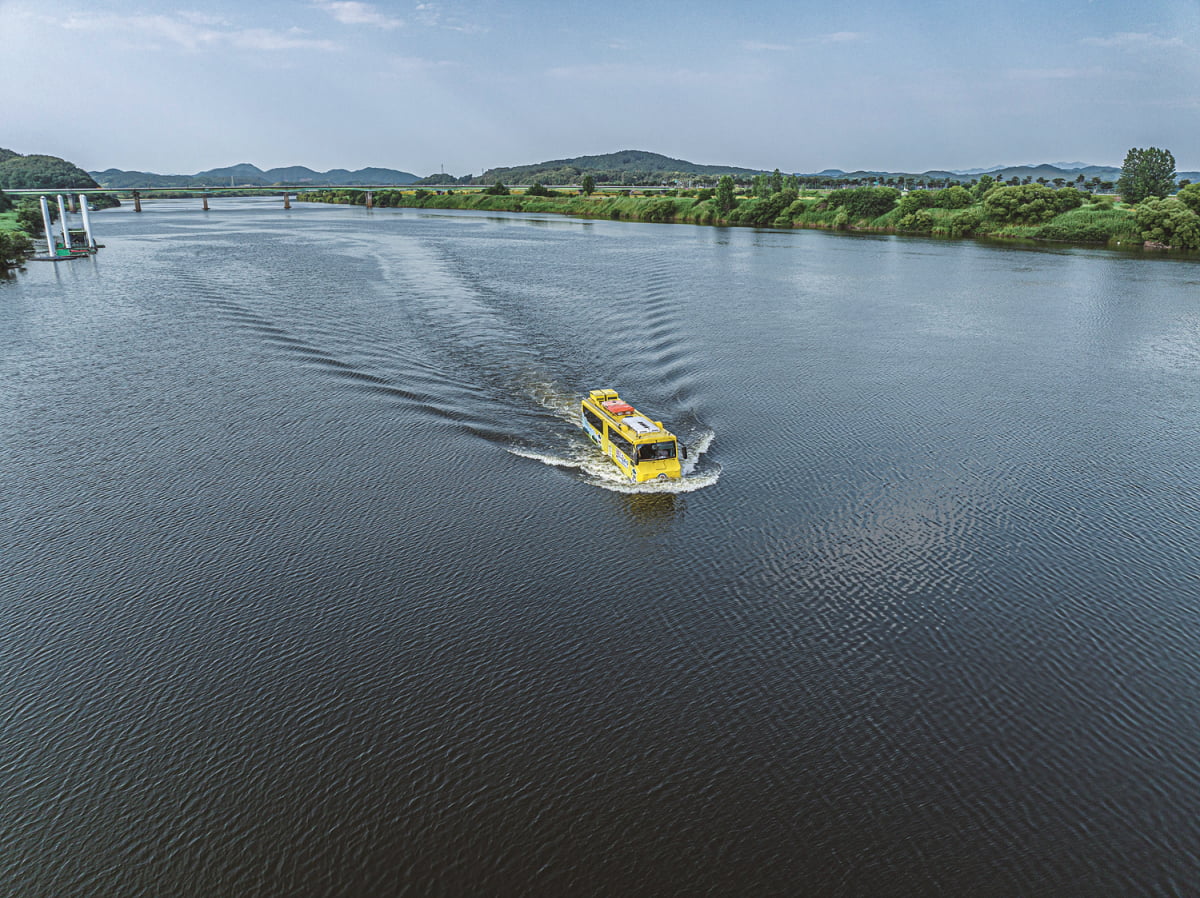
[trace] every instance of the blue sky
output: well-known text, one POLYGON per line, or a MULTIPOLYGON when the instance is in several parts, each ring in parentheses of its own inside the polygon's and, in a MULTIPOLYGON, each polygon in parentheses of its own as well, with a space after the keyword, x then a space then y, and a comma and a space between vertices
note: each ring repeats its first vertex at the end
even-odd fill
POLYGON ((640 148, 698 162, 792 171, 858 168, 918 171, 1032 162, 1081 161, 1118 165, 1132 145, 1172 149, 1180 170, 1200 170, 1200 2, 1049 0, 989 5, 929 0, 843 4, 650 0, 607 3, 477 0, 142 3, 0 0, 0 147, 63 156, 91 170, 113 167, 181 174, 246 161, 264 168, 300 163, 319 170, 377 165, 416 172, 480 173, 486 167, 640 148))

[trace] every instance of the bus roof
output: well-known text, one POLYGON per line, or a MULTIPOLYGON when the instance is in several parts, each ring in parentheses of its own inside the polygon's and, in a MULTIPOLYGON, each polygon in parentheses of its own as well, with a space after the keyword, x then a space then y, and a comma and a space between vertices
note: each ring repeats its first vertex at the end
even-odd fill
POLYGON ((628 426, 640 435, 642 435, 656 432, 660 432, 660 428, 653 422, 641 415, 634 414, 623 418, 621 422, 624 426, 628 426))

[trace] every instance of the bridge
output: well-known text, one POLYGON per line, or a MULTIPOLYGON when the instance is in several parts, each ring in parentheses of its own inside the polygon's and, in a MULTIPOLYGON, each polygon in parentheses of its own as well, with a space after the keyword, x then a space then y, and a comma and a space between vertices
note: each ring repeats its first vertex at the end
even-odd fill
POLYGON ((236 185, 234 186, 206 187, 93 188, 22 188, 4 190, 6 194, 14 196, 41 196, 61 194, 67 198, 70 212, 74 212, 75 196, 99 194, 132 196, 135 212, 142 212, 141 201, 143 196, 151 197, 156 194, 169 194, 174 198, 181 194, 191 197, 199 196, 202 201, 202 210, 209 211, 209 198, 214 195, 225 194, 245 195, 249 191, 254 191, 253 195, 271 196, 282 195, 284 209, 291 209, 291 196, 310 189, 346 189, 366 191, 366 208, 373 208, 373 191, 404 189, 405 185, 313 185, 301 187, 284 186, 236 185))

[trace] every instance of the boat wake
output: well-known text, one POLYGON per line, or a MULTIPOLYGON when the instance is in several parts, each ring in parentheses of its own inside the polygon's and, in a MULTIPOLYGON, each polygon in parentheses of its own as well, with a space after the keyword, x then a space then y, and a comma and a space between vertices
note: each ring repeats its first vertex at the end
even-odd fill
MULTIPOLYGON (((422 383, 421 374, 438 373, 454 387, 453 398, 429 409, 447 416, 472 433, 520 457, 535 460, 600 488, 623 493, 685 493, 713 485, 720 476, 720 465, 704 458, 714 434, 686 410, 694 403, 687 390, 688 353, 678 345, 677 304, 672 286, 676 273, 659 253, 647 253, 640 278, 625 280, 608 298, 631 311, 618 332, 600 331, 580 319, 578 303, 563 305, 564 277, 584 277, 587 272, 565 269, 541 279, 527 275, 485 276, 476 263, 477 239, 468 234, 446 239, 398 230, 383 252, 377 244, 362 248, 380 273, 377 294, 356 300, 373 313, 372 322, 392 322, 396 327, 395 343, 405 348, 377 361, 395 374, 389 380, 399 384, 422 383), (628 379, 610 367, 615 357, 637 371, 655 371, 660 413, 690 452, 679 479, 632 484, 580 430, 580 384, 598 377, 606 383, 628 379)), ((414 401, 431 408, 439 392, 430 388, 414 401)))
MULTIPOLYGON (((590 485, 624 494, 676 494, 692 492, 714 485, 720 477, 721 465, 703 458, 716 435, 710 430, 706 430, 686 441, 689 457, 682 465, 683 475, 679 480, 655 480, 631 484, 609 459, 603 455, 595 445, 581 434, 566 434, 567 443, 561 450, 553 451, 526 446, 506 446, 507 451, 516 456, 539 462, 548 466, 575 472, 580 480, 590 485)), ((574 416, 566 418, 574 425, 574 416)))

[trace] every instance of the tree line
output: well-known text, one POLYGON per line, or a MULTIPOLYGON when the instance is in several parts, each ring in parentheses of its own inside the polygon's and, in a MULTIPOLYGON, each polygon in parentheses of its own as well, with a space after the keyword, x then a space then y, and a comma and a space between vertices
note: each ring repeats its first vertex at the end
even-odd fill
MULTIPOLYGON (((1200 250, 1200 185, 1187 185, 1174 193, 1174 161, 1167 151, 1132 150, 1122 173, 1121 186, 1129 198, 1142 197, 1131 207, 1112 196, 1090 193, 1087 180, 1055 185, 1011 178, 1004 181, 985 174, 968 184, 954 183, 941 188, 907 189, 884 184, 844 186, 818 191, 804 186, 802 178, 780 172, 760 173, 741 183, 732 175, 721 176, 712 187, 670 189, 648 196, 629 196, 630 190, 595 194, 595 183, 586 179, 581 191, 554 191, 537 182, 523 192, 512 190, 499 180, 485 190, 472 192, 376 191, 376 205, 557 213, 645 221, 788 228, 809 227, 845 230, 855 229, 952 237, 991 236, 1087 243, 1143 243, 1200 250)), ((363 195, 344 191, 324 191, 301 196, 316 201, 362 203, 363 195)))

